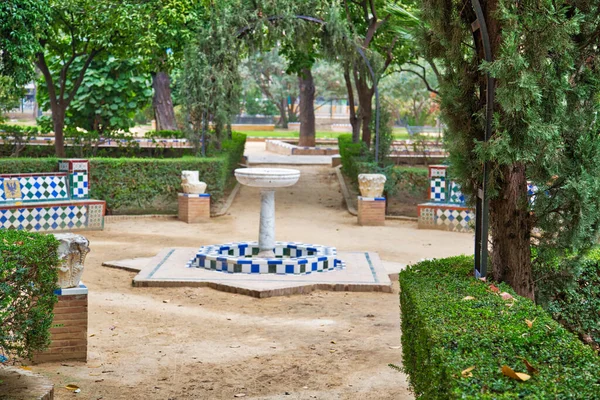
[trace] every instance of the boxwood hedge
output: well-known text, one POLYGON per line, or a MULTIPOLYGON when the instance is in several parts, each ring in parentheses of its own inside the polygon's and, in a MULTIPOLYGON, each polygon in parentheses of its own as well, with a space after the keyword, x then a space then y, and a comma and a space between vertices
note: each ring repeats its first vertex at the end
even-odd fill
MULTIPOLYGON (((181 191, 181 170, 200 170, 200 179, 207 183, 207 190, 215 201, 221 199, 230 181, 232 174, 243 154, 246 136, 235 132, 232 140, 224 141, 221 153, 213 157, 186 157, 174 159, 132 158, 90 158, 90 194, 92 198, 107 201, 108 212, 113 214, 138 213, 172 212, 177 209, 177 193, 181 191)), ((58 167, 57 158, 11 158, 9 159, 0 159, 0 173, 23 173, 56 171, 58 167)))
POLYGON ((412 388, 417 395, 425 399, 600 399, 600 358, 590 347, 586 346, 530 300, 518 296, 506 285, 498 283, 499 292, 506 292, 514 296, 514 300, 505 300, 496 292, 496 288, 473 278, 473 259, 469 257, 455 257, 440 260, 424 261, 408 268, 400 274, 403 362, 412 388), (503 375, 501 369, 505 365, 518 372, 528 373, 524 359, 540 372, 524 383, 503 375), (473 366, 472 370, 464 378, 461 372, 473 366), (533 322, 530 328, 527 320, 533 322))
POLYGON ((34 351, 43 350, 49 343, 49 331, 53 318, 53 307, 56 301, 54 293, 57 282, 58 248, 59 242, 51 235, 44 235, 22 231, 8 230, 0 230, 0 359, 12 355, 30 357, 34 351))

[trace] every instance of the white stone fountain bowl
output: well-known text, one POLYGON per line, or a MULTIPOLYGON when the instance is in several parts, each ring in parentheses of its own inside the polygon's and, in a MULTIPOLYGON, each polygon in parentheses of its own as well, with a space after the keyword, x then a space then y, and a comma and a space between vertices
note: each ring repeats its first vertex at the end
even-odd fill
POLYGON ((273 168, 241 168, 235 170, 235 175, 238 182, 246 186, 266 188, 286 187, 294 185, 298 180, 300 176, 300 171, 295 169, 273 168))

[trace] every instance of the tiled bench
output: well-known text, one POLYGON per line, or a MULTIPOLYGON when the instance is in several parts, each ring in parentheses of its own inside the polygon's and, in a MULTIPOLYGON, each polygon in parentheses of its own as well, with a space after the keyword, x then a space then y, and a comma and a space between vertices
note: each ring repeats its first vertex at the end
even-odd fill
POLYGON ((470 222, 475 220, 475 210, 467 206, 459 185, 447 176, 447 165, 431 165, 429 168, 429 178, 430 186, 429 201, 418 205, 418 227, 422 229, 437 229, 464 232, 471 232, 472 228, 470 222))
POLYGON ((59 160, 59 172, 16 174, 0 174, 0 229, 14 229, 41 232, 70 231, 79 230, 103 230, 106 201, 89 199, 89 161, 79 159, 59 160))

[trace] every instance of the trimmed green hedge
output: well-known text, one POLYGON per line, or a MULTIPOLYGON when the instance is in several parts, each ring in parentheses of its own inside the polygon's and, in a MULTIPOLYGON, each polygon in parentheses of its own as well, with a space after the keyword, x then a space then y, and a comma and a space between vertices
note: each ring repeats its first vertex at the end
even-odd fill
POLYGON ((518 398, 539 399, 600 399, 600 358, 532 301, 518 296, 505 284, 498 284, 500 292, 507 292, 516 297, 514 301, 503 299, 491 290, 489 285, 473 278, 473 258, 464 256, 418 263, 400 273, 402 325, 403 364, 411 385, 417 395, 427 399, 514 399, 518 398), (502 375, 501 369, 504 364, 519 372, 528 373, 523 358, 540 372, 524 383, 502 375), (472 377, 462 377, 461 371, 473 366, 472 377), (526 320, 534 321, 532 327, 528 327, 526 320))
MULTIPOLYGON (((177 195, 181 190, 181 170, 200 170, 200 179, 207 183, 207 192, 211 194, 212 200, 216 201, 223 197, 224 192, 232 178, 232 173, 243 155, 246 136, 235 132, 232 140, 222 142, 223 151, 218 156, 205 158, 189 157, 173 159, 125 158, 90 158, 90 197, 106 201, 108 210, 111 214, 170 212, 177 211, 177 195)), ((57 158, 29 159, 25 158, 0 159, 0 173, 20 173, 57 171, 58 165, 57 158)))
POLYGON ((342 171, 355 182, 360 171, 359 163, 367 161, 366 156, 368 150, 366 146, 363 142, 353 143, 351 134, 343 134, 338 136, 338 146, 342 164, 342 171))
POLYGON ((52 324, 53 316, 53 308, 57 298, 53 293, 56 288, 58 259, 57 251, 59 243, 52 235, 44 235, 22 231, 8 230, 0 230, 0 356, 15 355, 19 357, 31 357, 35 351, 41 351, 49 345, 49 330, 52 324))
POLYGON ((571 257, 558 260, 555 267, 547 266, 542 270, 535 272, 539 277, 536 287, 536 298, 541 305, 559 321, 570 330, 576 333, 588 343, 600 349, 600 248, 596 247, 583 257, 571 257))

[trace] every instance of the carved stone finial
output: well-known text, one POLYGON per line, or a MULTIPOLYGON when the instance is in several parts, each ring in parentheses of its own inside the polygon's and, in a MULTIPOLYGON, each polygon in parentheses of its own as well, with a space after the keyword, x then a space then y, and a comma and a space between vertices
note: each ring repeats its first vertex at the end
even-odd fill
POLYGON ((182 188, 184 193, 193 194, 203 194, 205 191, 207 186, 206 183, 199 181, 199 171, 182 171, 181 180, 182 178, 182 188))
POLYGON ((359 174, 358 178, 359 184, 359 188, 362 196, 371 198, 380 197, 382 196, 386 180, 386 176, 382 174, 359 174))
POLYGON ((53 234, 60 243, 58 250, 60 263, 58 269, 58 286, 61 288, 69 288, 78 286, 80 282, 83 272, 85 259, 90 250, 89 247, 89 241, 84 237, 80 235, 69 233, 63 233, 59 234, 53 234))

